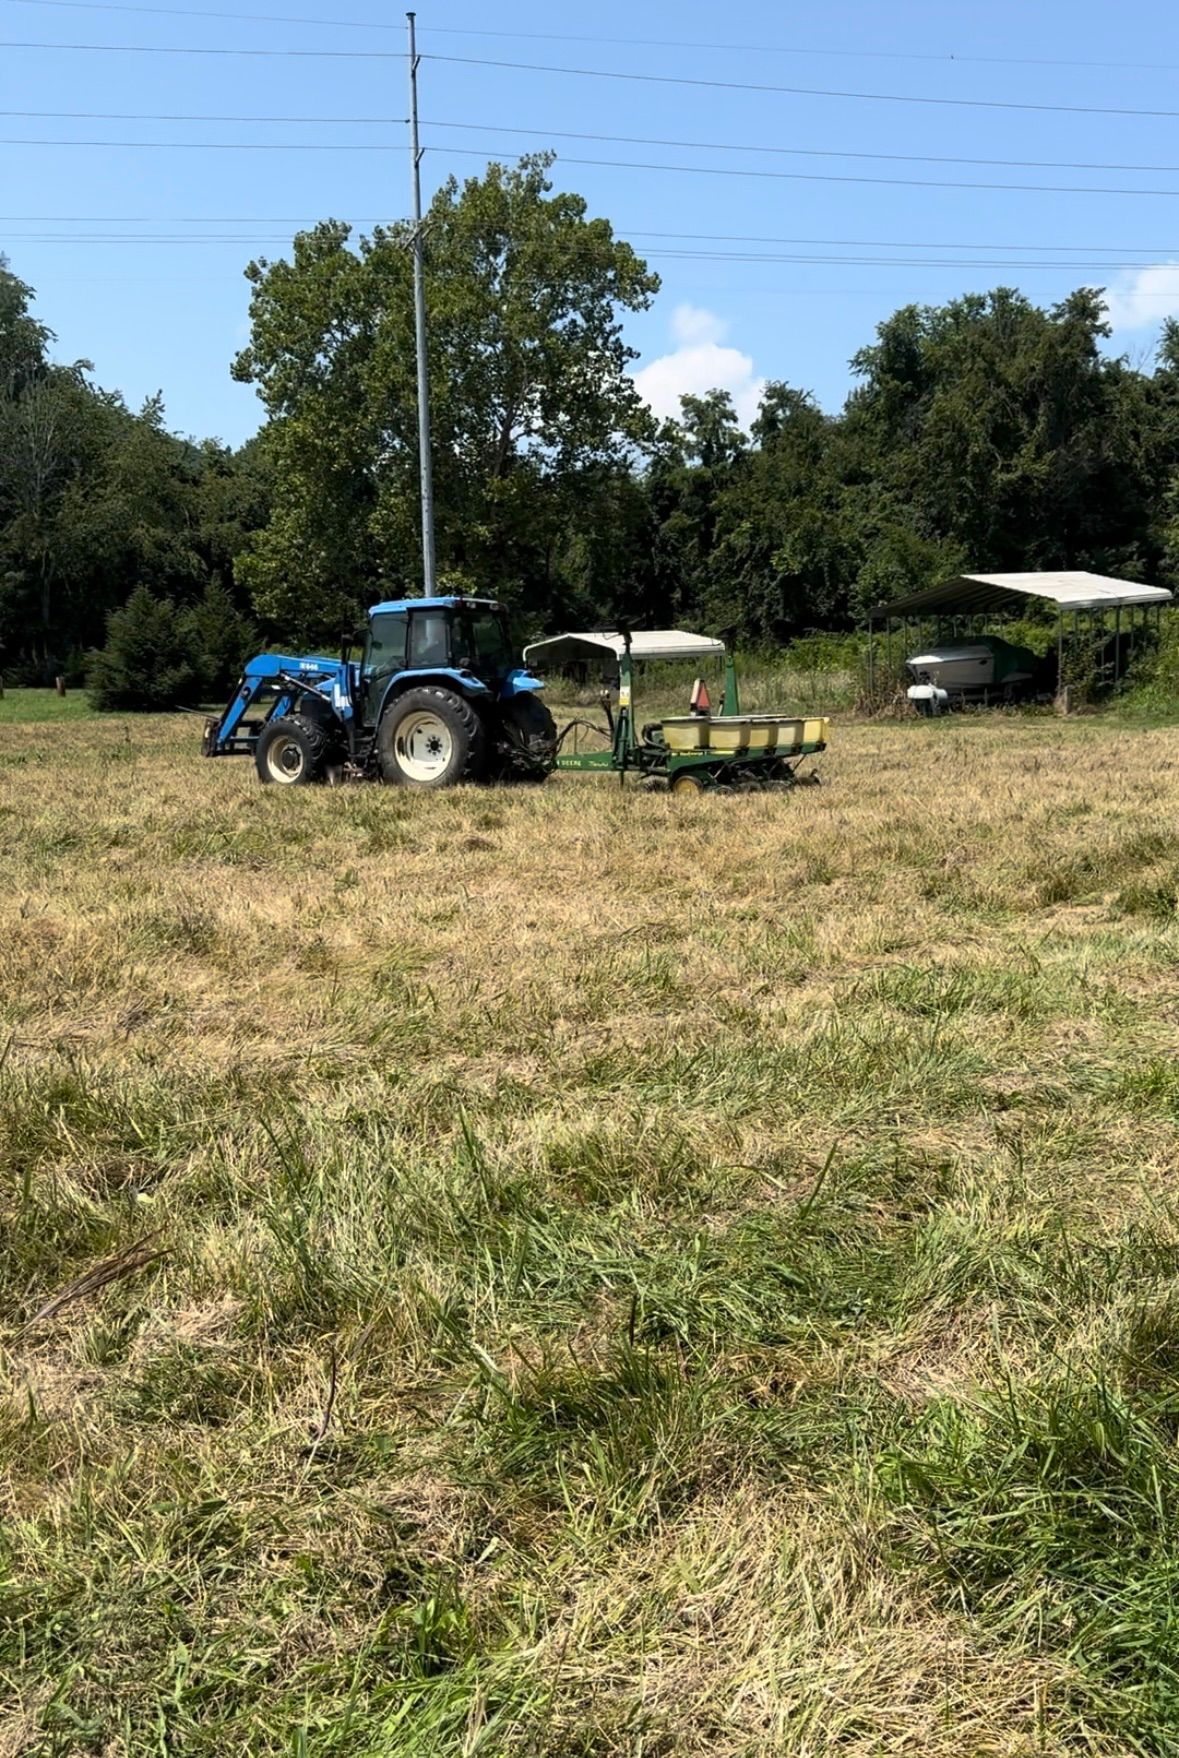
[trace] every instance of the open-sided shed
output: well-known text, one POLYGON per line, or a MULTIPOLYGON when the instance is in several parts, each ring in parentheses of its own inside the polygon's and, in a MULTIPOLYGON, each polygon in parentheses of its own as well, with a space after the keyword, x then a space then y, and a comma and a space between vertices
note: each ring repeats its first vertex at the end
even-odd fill
POLYGON ((1071 616, 1073 632, 1080 634, 1082 616, 1088 614, 1092 628, 1113 614, 1115 680, 1120 676, 1123 628, 1133 639, 1174 595, 1166 588, 1099 575, 1082 570, 1015 573, 961 574, 940 584, 868 612, 870 692, 875 686, 875 634, 882 628, 888 645, 891 674, 891 641, 894 626, 936 620, 954 634, 980 634, 988 621, 1025 615, 1029 599, 1056 606, 1058 657, 1063 660, 1067 618, 1071 616))

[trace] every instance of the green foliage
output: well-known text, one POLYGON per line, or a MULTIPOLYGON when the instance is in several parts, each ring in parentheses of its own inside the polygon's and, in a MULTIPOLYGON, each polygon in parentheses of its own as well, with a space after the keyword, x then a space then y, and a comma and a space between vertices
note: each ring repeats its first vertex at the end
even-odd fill
POLYGON ((1165 614, 1162 620, 1157 642, 1152 642, 1140 650, 1129 672, 1125 704, 1131 709, 1148 713, 1174 711, 1179 705, 1179 618, 1173 611, 1165 614))
POLYGON ((200 659, 194 651, 188 623, 170 600, 155 597, 147 586, 138 587, 122 608, 108 617, 106 646, 94 655, 89 678, 91 704, 101 710, 158 710, 194 702, 199 698, 202 674, 200 659))
POLYGON ((168 432, 158 397, 133 414, 118 397, 93 387, 85 361, 64 367, 49 361, 52 334, 29 314, 31 291, 0 264, 0 670, 9 684, 45 684, 60 672, 77 681, 83 652, 102 640, 105 619, 141 583, 181 605, 192 603, 214 578, 232 584, 234 557, 249 530, 264 521, 268 496, 264 447, 255 443, 236 455, 211 441, 197 446, 168 432))
POLYGON ((1011 644, 1024 647, 1039 658, 1044 658, 1056 647, 1058 640, 1058 628, 1056 615, 1047 607, 1042 615, 1036 615, 1032 609, 1027 616, 1010 621, 1002 626, 1002 637, 1011 644))
POLYGON ((184 631, 191 645, 192 658, 197 668, 203 694, 218 699, 226 698, 238 681, 244 661, 259 649, 259 636, 255 626, 236 606, 228 590, 218 580, 211 580, 197 603, 183 618, 184 631))
MULTIPOLYGON (((547 155, 440 189, 427 215, 429 350, 439 567, 478 579, 481 589, 545 617, 570 589, 551 578, 556 552, 611 494, 630 447, 647 437, 652 423, 626 370, 634 354, 621 340, 621 314, 646 307, 659 282, 603 219, 590 219, 580 196, 550 193, 547 155)), ((280 485, 268 526, 251 544, 242 569, 261 612, 308 639, 334 635, 380 593, 413 590, 420 584, 417 429, 411 262, 406 224, 379 230, 353 249, 348 226, 327 221, 294 241, 293 261, 250 265, 252 338, 234 366, 235 377, 256 384, 271 420, 270 437, 280 485)))

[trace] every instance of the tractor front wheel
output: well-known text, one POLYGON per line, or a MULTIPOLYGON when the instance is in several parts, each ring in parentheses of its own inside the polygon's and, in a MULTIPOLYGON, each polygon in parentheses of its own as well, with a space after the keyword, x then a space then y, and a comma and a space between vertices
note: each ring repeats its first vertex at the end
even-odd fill
POLYGON ((378 733, 378 753, 383 780, 396 785, 424 788, 439 788, 482 779, 487 764, 487 739, 484 725, 470 703, 457 693, 435 686, 422 686, 395 699, 384 715, 378 733))
POLYGON ((321 777, 328 742, 321 727, 304 716, 294 715, 270 721, 261 731, 255 747, 255 764, 261 782, 288 785, 308 785, 321 777))

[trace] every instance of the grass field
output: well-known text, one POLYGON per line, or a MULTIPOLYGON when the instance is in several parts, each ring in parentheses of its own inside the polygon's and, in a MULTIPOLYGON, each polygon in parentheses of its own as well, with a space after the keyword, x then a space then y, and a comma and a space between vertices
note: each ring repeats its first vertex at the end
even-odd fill
POLYGON ((193 720, 19 716, 13 695, 0 708, 0 1754, 590 1757, 1174 1754, 1179 1748, 1179 787, 1175 730, 1009 717, 837 725, 821 790, 683 803, 576 776, 521 791, 262 790, 247 763, 202 763, 193 720))

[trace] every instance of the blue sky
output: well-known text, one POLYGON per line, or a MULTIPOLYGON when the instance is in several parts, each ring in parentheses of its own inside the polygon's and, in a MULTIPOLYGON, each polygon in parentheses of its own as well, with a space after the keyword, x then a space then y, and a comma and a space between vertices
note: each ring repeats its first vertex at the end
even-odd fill
MULTIPOLYGON (((837 409, 850 386, 848 360, 896 306, 1014 283, 1045 304, 1083 283, 1110 286, 1115 350, 1149 361, 1162 317, 1179 310, 1179 12, 1161 1, 905 0, 889 5, 843 0, 805 9, 752 0, 718 8, 701 0, 599 0, 591 9, 523 0, 419 0, 425 195, 449 174, 477 174, 483 161, 549 145, 559 150, 554 180, 581 193, 659 269, 664 287, 652 309, 628 325, 644 392, 663 414, 682 392, 724 383, 748 417, 764 378, 784 378, 837 409), (600 78, 553 68, 620 71, 657 80, 600 78)), ((279 256, 298 225, 331 215, 364 225, 407 212, 402 14, 363 0, 186 0, 202 17, 168 6, 0 0, 1 252, 38 293, 37 312, 57 332, 60 357, 92 359, 98 381, 136 403, 162 388, 171 427, 239 443, 259 423, 253 391, 229 380, 229 361, 248 333, 244 265, 254 253, 279 256), (212 117, 343 118, 341 121, 210 121, 212 117), (266 56, 153 51, 267 50, 266 56)))

